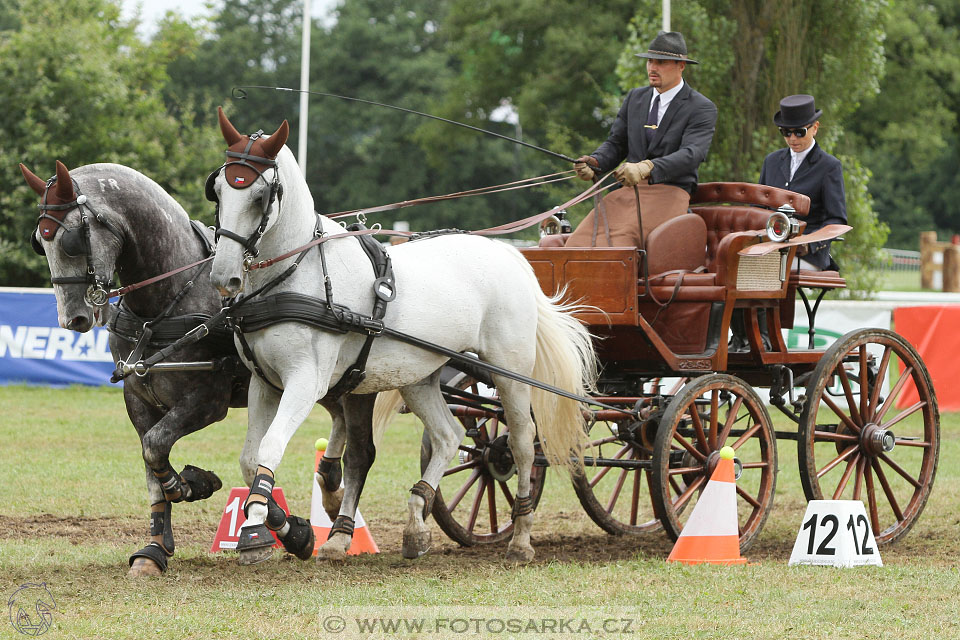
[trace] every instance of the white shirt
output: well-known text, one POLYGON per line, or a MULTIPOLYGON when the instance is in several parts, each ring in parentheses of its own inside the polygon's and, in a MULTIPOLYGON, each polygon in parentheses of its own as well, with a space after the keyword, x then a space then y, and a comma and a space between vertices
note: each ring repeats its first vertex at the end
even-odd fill
MULTIPOLYGON (((790 152, 791 157, 790 176, 789 178, 791 182, 796 171, 805 158, 812 150, 816 144, 815 139, 813 143, 807 149, 799 153, 795 152, 791 149, 790 152)), ((808 134, 809 136, 809 129, 808 134)))
MULTIPOLYGON (((680 82, 674 87, 664 92, 658 94, 660 99, 657 117, 657 124, 659 125, 671 101, 680 91, 684 85, 683 79, 681 78, 680 82)), ((652 105, 652 99, 651 100, 651 107, 652 105)))

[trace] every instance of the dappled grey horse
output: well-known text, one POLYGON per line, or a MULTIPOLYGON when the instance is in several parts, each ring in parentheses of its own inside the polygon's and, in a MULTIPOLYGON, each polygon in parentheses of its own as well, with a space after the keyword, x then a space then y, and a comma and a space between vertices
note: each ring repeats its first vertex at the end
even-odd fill
MULTIPOLYGON (((46 182, 21 165, 26 181, 42 199, 38 224, 31 237, 32 247, 47 258, 57 301, 59 325, 78 332, 88 332, 95 323, 106 324, 110 332, 110 348, 120 373, 123 363, 137 362, 168 346, 221 310, 221 298, 209 282, 209 260, 126 294, 117 305, 105 306, 116 273, 124 287, 209 258, 213 232, 188 218, 181 206, 155 182, 126 166, 105 163, 83 166, 71 172, 58 160, 56 175, 46 182)), ((142 373, 125 377, 124 399, 128 415, 141 440, 151 509, 149 543, 130 557, 130 576, 161 574, 175 551, 170 512, 172 503, 205 499, 222 486, 216 474, 188 465, 178 474, 169 463, 170 450, 178 439, 224 418, 229 407, 246 406, 250 373, 239 362, 230 332, 221 325, 200 341, 171 353, 171 361, 209 363, 206 370, 188 371, 173 365, 173 371, 142 373)), ((344 445, 344 412, 339 403, 324 403, 334 419, 328 454, 336 464, 328 464, 324 500, 334 514, 339 508, 339 457, 344 445)), ((313 529, 301 518, 284 523, 283 541, 287 549, 305 560, 313 551, 313 529)), ((260 439, 247 438, 240 460, 245 482, 252 483, 260 439)))

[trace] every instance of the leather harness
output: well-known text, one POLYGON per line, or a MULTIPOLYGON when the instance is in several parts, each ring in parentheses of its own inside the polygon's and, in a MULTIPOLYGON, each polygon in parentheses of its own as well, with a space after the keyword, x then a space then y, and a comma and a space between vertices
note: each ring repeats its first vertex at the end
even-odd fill
MULTIPOLYGON (((270 381, 264 373, 244 335, 282 322, 295 321, 337 333, 359 332, 368 334, 355 362, 329 390, 326 397, 335 399, 355 389, 365 378, 365 367, 374 338, 382 333, 382 321, 388 303, 396 298, 395 282, 391 261, 381 244, 369 235, 356 235, 357 239, 372 264, 375 277, 373 287, 375 298, 373 310, 370 316, 354 312, 334 302, 332 286, 327 270, 323 243, 319 245, 325 285, 325 299, 292 292, 283 292, 253 300, 252 295, 237 302, 227 317, 234 330, 244 355, 260 378, 277 391, 283 390, 270 381)), ((348 226, 348 231, 360 231, 364 229, 361 224, 348 226)))

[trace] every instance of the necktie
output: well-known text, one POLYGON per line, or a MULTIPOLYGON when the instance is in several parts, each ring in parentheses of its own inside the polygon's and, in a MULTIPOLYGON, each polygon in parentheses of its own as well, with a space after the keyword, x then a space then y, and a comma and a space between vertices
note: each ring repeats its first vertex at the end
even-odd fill
POLYGON ((651 106, 648 116, 645 131, 647 144, 649 145, 652 141, 656 131, 656 127, 658 123, 659 105, 659 94, 656 94, 651 106))

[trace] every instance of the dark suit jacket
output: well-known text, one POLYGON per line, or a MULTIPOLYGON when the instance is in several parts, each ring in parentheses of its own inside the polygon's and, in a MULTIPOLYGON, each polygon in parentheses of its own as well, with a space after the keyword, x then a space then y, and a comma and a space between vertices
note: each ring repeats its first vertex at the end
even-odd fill
MULTIPOLYGON (((807 223, 805 233, 810 233, 830 224, 846 224, 847 219, 842 165, 838 159, 824 151, 819 144, 815 144, 798 168, 791 182, 790 178, 790 149, 785 147, 771 153, 764 159, 759 180, 760 184, 788 189, 809 196, 811 200, 810 212, 804 219, 807 223)), ((829 254, 830 241, 809 244, 810 253, 802 258, 823 270, 831 266, 832 260, 829 254)))
POLYGON ((591 155, 597 159, 601 173, 606 173, 623 161, 634 162, 650 159, 655 164, 649 183, 656 184, 661 183, 680 187, 692 195, 696 188, 698 176, 698 168, 705 158, 713 138, 717 116, 717 108, 711 101, 685 83, 683 87, 670 103, 648 148, 644 130, 655 89, 648 86, 631 90, 624 101, 612 126, 608 139, 591 155))

